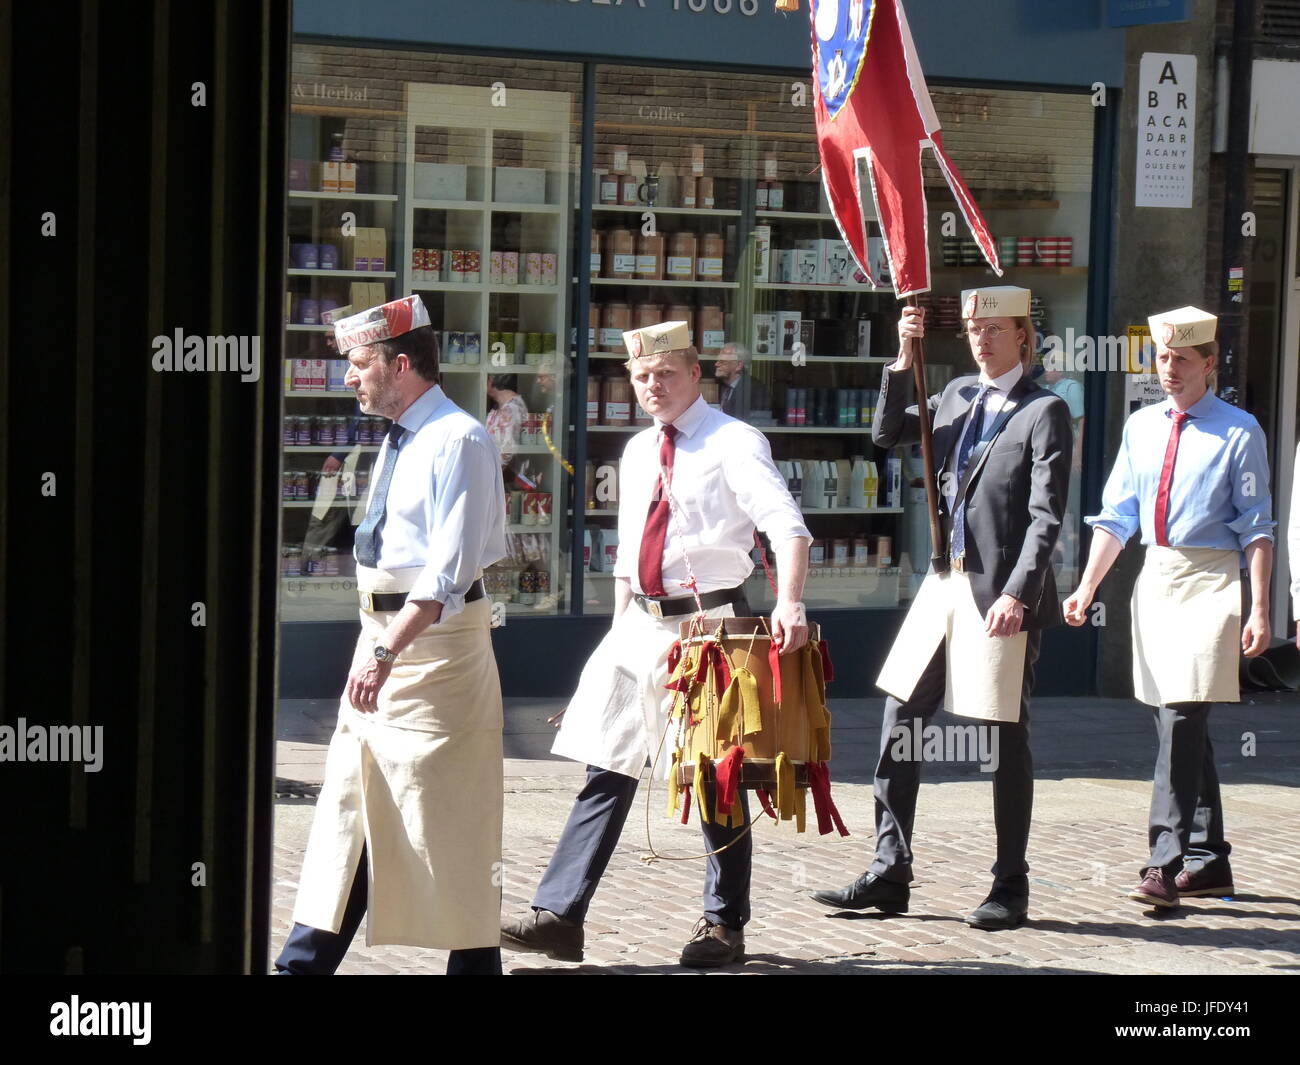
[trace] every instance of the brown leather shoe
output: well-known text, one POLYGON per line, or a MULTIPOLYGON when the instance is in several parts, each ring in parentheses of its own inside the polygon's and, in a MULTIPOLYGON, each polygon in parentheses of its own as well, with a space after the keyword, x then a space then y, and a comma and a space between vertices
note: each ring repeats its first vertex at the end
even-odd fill
POLYGON ((501 948, 517 951, 541 953, 555 960, 581 962, 584 958, 584 929, 581 923, 563 918, 546 909, 533 909, 522 919, 503 920, 501 927, 501 948))
POLYGON ((1225 861, 1218 861, 1194 871, 1190 871, 1184 868, 1175 879, 1175 886, 1181 897, 1229 897, 1236 894, 1230 865, 1225 861))
POLYGON ((1174 878, 1164 868, 1151 867, 1145 870, 1143 879, 1139 886, 1128 894, 1130 898, 1161 908, 1175 908, 1179 906, 1179 895, 1174 878))
POLYGON ((684 947, 680 960, 680 965, 696 968, 719 967, 744 960, 744 937, 742 929, 732 929, 719 924, 713 924, 706 918, 701 918, 694 929, 691 940, 684 947))

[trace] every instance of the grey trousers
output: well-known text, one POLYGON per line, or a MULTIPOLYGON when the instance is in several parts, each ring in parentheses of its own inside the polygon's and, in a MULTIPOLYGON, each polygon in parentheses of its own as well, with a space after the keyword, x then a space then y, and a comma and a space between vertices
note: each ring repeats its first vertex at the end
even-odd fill
POLYGON ((1193 872, 1228 857, 1232 848, 1225 839, 1220 789, 1208 727, 1209 702, 1170 704, 1151 708, 1159 742, 1149 819, 1150 859, 1146 867, 1161 867, 1174 874, 1184 867, 1193 872))
MULTIPOLYGON (((637 787, 638 779, 588 765, 586 784, 579 794, 533 900, 533 909, 544 909, 572 920, 583 922, 591 900, 613 852, 630 811, 637 787)), ((739 930, 750 919, 750 899, 752 836, 746 832, 749 815, 745 792, 740 792, 739 807, 745 813, 744 824, 735 830, 712 823, 703 826, 705 850, 715 851, 743 835, 735 845, 707 859, 702 912, 711 922, 739 930)))
MULTIPOLYGON (((882 720, 881 751, 874 779, 876 835, 876 853, 869 871, 886 881, 909 883, 913 879, 911 839, 921 775, 920 762, 894 755, 911 749, 914 720, 921 719, 923 729, 943 703, 946 681, 946 645, 941 645, 921 676, 910 699, 904 702, 888 696, 882 720)), ((970 722, 998 730, 998 765, 993 774, 994 818, 997 838, 996 859, 991 871, 997 881, 1010 881, 1019 889, 1028 871, 1026 856, 1033 802, 1033 767, 1029 741, 1029 702, 1041 640, 1041 630, 1028 630, 1019 722, 970 722)))

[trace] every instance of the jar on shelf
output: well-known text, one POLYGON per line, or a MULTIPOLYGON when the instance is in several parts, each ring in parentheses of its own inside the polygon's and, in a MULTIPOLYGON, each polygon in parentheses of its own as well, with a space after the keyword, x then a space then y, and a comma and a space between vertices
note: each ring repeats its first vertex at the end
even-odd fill
POLYGON ((687 209, 694 209, 697 205, 697 180, 695 176, 687 175, 679 179, 680 207, 687 209))
POLYGON ((591 426, 600 424, 602 378, 596 375, 592 375, 588 377, 587 388, 587 398, 586 425, 591 426))
POLYGON ((604 238, 603 231, 593 228, 591 233, 590 254, 590 273, 592 278, 601 277, 604 238))
POLYGON ((714 177, 710 176, 702 176, 696 179, 696 206, 705 209, 714 209, 716 202, 714 177))
POLYGON ((602 413, 601 424, 616 427, 625 427, 631 424, 632 391, 630 382, 625 376, 604 378, 601 391, 602 395, 601 409, 602 413))
POLYGON ((666 320, 663 315, 663 306, 657 303, 647 302, 636 303, 633 309, 633 329, 639 329, 649 326, 657 325, 666 320))
POLYGON ((695 336, 694 325, 695 309, 691 304, 681 303, 674 303, 667 306, 665 310, 665 321, 685 321, 688 327, 689 343, 695 345, 695 336))
POLYGON ((588 351, 600 350, 599 340, 603 305, 593 299, 589 304, 588 327, 588 338, 587 343, 588 351))
POLYGON ((695 234, 687 232, 679 232, 671 235, 668 239, 668 254, 666 260, 666 274, 668 280, 685 281, 695 280, 697 241, 695 234))
POLYGON ((636 265, 635 240, 632 229, 616 228, 610 230, 606 235, 602 260, 602 276, 608 278, 630 280, 634 278, 636 265))
POLYGON ((720 233, 706 233, 701 235, 699 243, 699 252, 696 264, 696 279, 704 281, 720 281, 723 277, 723 261, 725 253, 725 240, 720 233))
POLYGON ((649 235, 641 234, 637 238, 636 261, 636 277, 641 280, 663 280, 664 276, 666 239, 662 233, 649 235))
POLYGON ((624 301, 613 301, 603 305, 599 342, 600 350, 607 352, 620 353, 624 351, 624 347, 622 333, 631 330, 631 307, 624 301))
POLYGON ((717 354, 725 343, 725 328, 724 313, 720 305, 712 304, 704 304, 697 310, 695 318, 695 328, 696 346, 701 354, 717 354))

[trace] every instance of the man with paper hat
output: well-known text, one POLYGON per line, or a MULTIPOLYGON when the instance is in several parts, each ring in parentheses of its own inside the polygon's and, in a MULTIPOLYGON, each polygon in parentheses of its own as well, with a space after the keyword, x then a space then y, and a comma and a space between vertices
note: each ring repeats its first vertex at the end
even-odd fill
POLYGON ((1211 389, 1217 357, 1216 316, 1194 307, 1183 307, 1148 319, 1156 348, 1156 369, 1168 401, 1136 410, 1125 423, 1121 448, 1104 489, 1101 513, 1085 519, 1094 529, 1090 556, 1078 587, 1063 605, 1070 625, 1083 625, 1096 591, 1126 543, 1139 531, 1146 557, 1131 596, 1133 680, 1136 697, 1151 706, 1159 743, 1149 821, 1150 854, 1131 897, 1156 908, 1176 908, 1182 896, 1222 896, 1234 893, 1218 780, 1207 724, 1212 702, 1239 702, 1238 655, 1256 656, 1270 646, 1269 591, 1274 535, 1266 441, 1254 416, 1219 399, 1211 389), (1244 627, 1241 622, 1240 571, 1244 563, 1250 571, 1251 608, 1244 627))
MULTIPOLYGON (((656 422, 628 441, 620 467, 619 549, 614 574, 614 616, 610 630, 585 665, 576 693, 565 711, 553 752, 588 765, 587 777, 527 915, 502 924, 502 946, 571 961, 582 961, 586 911, 628 816, 642 769, 655 756, 660 776, 669 764, 665 731, 670 703, 668 658, 681 624, 697 612, 692 577, 708 620, 751 615, 742 586, 754 567, 751 555, 756 527, 767 535, 778 561, 779 589, 770 627, 784 654, 798 650, 807 641, 807 621, 801 600, 811 537, 760 432, 706 404, 700 393, 700 364, 686 322, 673 321, 623 333, 637 402, 656 422)), ((703 822, 708 859, 703 917, 680 959, 683 966, 714 967, 742 959, 745 927, 750 915, 749 894, 752 843, 742 791, 738 827, 703 822)))
MULTIPOLYGON (((1035 348, 1028 289, 994 285, 962 293, 966 334, 979 375, 958 377, 928 400, 939 491, 944 563, 926 574, 876 683, 888 696, 882 721, 881 751, 875 774, 876 840, 874 859, 866 872, 847 888, 814 892, 813 898, 831 907, 907 912, 912 874, 911 838, 920 780, 919 739, 916 734, 940 707, 996 730, 989 747, 999 753, 993 781, 997 849, 992 890, 966 922, 983 929, 1011 928, 1025 922, 1028 910, 1027 846, 1032 809, 1033 773, 1028 731, 1028 707, 1042 630, 1061 621, 1052 557, 1066 509, 1072 441, 1069 408, 1057 395, 1031 381, 1027 372, 1035 348)), ((874 443, 885 448, 915 443, 921 438, 917 407, 911 406, 913 341, 924 336, 923 310, 908 307, 899 323, 900 356, 885 369, 872 432, 874 443)))
POLYGON ((491 613, 481 570, 506 555, 499 453, 482 425, 450 400, 438 384, 438 346, 421 298, 410 296, 346 317, 334 326, 338 350, 350 363, 346 379, 365 413, 392 419, 355 539, 361 630, 354 652, 301 873, 293 927, 275 966, 281 974, 328 974, 337 968, 364 915, 367 919, 367 942, 449 949, 448 974, 499 974, 499 879, 503 798, 501 694, 490 638, 491 613))

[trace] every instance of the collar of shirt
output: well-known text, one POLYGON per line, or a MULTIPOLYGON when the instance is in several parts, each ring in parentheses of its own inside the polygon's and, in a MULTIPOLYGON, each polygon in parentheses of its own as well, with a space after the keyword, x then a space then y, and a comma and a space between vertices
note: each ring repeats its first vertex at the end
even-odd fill
MULTIPOLYGON (((1211 414, 1217 402, 1217 396, 1212 392, 1208 390, 1201 398, 1183 413, 1192 418, 1204 418, 1211 414)), ((1167 418, 1171 418, 1176 409, 1171 397, 1165 403, 1164 413, 1167 418)))
POLYGON ((1017 362, 1015 366, 1010 370, 996 378, 990 380, 982 371, 979 376, 979 382, 981 386, 990 386, 995 390, 1008 394, 1024 374, 1023 363, 1017 362))
POLYGON ((438 384, 433 384, 404 410, 395 420, 405 430, 414 433, 433 416, 446 400, 445 394, 438 384))
MULTIPOLYGON (((705 401, 701 394, 693 404, 672 423, 679 433, 688 438, 692 437, 702 424, 711 409, 705 401)), ((656 418, 656 426, 659 430, 663 429, 665 423, 656 418)))

